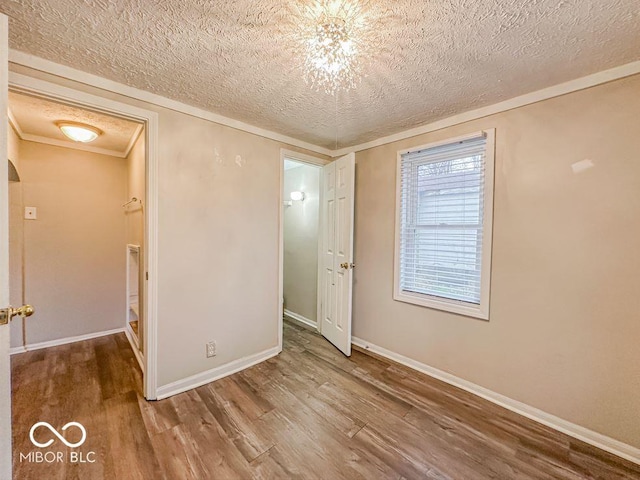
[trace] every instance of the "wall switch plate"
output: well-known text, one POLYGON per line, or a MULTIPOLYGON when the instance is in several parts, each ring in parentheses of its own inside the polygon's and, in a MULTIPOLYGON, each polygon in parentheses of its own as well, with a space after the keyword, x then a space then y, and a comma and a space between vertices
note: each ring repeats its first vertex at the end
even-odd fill
POLYGON ((206 344, 206 354, 207 358, 214 357, 216 354, 216 343, 217 342, 213 341, 206 344))
POLYGON ((37 219, 37 208, 35 207, 25 207, 24 218, 28 220, 33 220, 37 219))

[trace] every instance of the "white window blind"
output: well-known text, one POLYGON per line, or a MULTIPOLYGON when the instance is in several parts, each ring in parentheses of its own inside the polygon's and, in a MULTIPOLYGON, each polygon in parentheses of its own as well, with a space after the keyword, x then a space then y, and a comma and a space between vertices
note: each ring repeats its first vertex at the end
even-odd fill
POLYGON ((401 154, 400 163, 399 248, 398 252, 399 270, 399 291, 404 294, 429 296, 479 306, 482 299, 482 288, 483 248, 486 138, 484 134, 476 137, 401 154))

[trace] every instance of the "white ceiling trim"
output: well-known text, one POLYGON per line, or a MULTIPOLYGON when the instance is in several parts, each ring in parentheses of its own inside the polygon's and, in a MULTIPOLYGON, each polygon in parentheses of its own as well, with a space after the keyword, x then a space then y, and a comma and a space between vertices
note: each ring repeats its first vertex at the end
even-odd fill
POLYGON ((20 139, 22 139, 24 134, 23 133, 10 107, 8 107, 7 110, 7 114, 9 122, 9 123, 12 127, 20 139))
POLYGON ((613 81, 640 73, 640 60, 626 64, 536 91, 501 102, 448 117, 444 119, 391 135, 382 137, 375 140, 354 146, 332 151, 332 157, 342 156, 352 152, 357 152, 442 129, 535 103, 613 81))
POLYGON ((331 157, 338 157, 353 152, 357 152, 420 135, 535 103, 627 77, 640 73, 640 61, 636 61, 506 100, 495 104, 454 115, 437 121, 357 145, 336 150, 332 150, 264 129, 195 107, 155 94, 49 61, 11 48, 8 55, 10 62, 135 99, 224 125, 331 157))
POLYGON ((126 158, 123 152, 80 144, 78 146, 65 141, 32 134, 24 134, 18 135, 21 140, 39 143, 54 146, 76 150, 111 156, 119 158, 126 158))
POLYGON ((28 134, 23 134, 21 137, 22 140, 27 141, 76 150, 111 156, 119 158, 126 158, 126 156, 123 152, 82 144, 72 144, 63 140, 54 139, 38 135, 28 134))
POLYGON ((132 136, 130 141, 125 150, 125 158, 128 157, 131 151, 143 130, 143 125, 139 124, 136 128, 135 132, 132 136))
POLYGON ((96 147, 81 143, 73 143, 62 140, 36 135, 25 133, 21 128, 10 108, 8 108, 8 119, 10 124, 20 139, 24 141, 28 141, 55 146, 105 155, 113 156, 119 158, 127 158, 131 150, 142 130, 143 126, 139 125, 134 133, 130 142, 125 150, 121 151, 96 147))
POLYGON ((69 67, 55 63, 45 59, 16 50, 9 49, 9 62, 61 77, 104 90, 108 91, 192 116, 210 121, 270 139, 325 155, 331 156, 332 151, 294 138, 258 127, 189 105, 146 91, 132 87, 69 67))

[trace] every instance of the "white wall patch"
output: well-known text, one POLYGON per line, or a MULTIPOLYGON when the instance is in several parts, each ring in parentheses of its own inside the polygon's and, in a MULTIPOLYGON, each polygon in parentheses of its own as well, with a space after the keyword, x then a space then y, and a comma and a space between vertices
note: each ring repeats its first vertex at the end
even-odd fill
POLYGON ((582 172, 591 168, 595 166, 593 162, 590 159, 586 159, 572 164, 571 167, 573 171, 574 175, 575 174, 582 172))

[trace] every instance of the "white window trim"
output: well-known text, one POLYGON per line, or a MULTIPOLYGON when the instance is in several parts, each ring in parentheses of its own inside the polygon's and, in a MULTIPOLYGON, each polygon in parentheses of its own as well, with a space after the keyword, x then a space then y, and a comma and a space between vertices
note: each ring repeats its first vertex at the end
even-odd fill
POLYGON ((481 319, 489 320, 493 220, 494 182, 495 160, 495 129, 488 129, 480 132, 402 150, 397 152, 396 186, 395 243, 394 266, 394 300, 481 319), (423 294, 404 292, 400 290, 400 275, 401 193, 401 179, 402 155, 416 151, 444 145, 477 137, 483 133, 486 137, 483 234, 481 279, 481 292, 480 305, 476 307, 467 303, 423 294))

